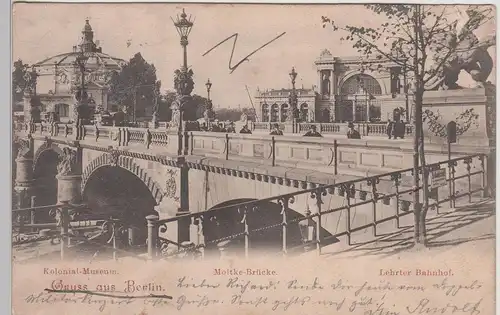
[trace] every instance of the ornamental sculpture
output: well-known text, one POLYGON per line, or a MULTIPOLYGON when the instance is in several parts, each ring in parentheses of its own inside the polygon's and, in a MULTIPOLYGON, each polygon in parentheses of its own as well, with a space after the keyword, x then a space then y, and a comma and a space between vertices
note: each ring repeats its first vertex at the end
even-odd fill
POLYGON ((478 86, 483 87, 493 68, 493 60, 487 50, 490 47, 496 45, 496 40, 494 35, 480 41, 471 31, 475 26, 474 16, 469 15, 469 19, 460 32, 456 31, 450 34, 443 35, 443 41, 448 42, 450 46, 454 48, 450 56, 446 56, 448 50, 443 50, 441 58, 446 59, 441 71, 432 82, 426 85, 426 89, 430 90, 435 89, 458 89, 462 88, 457 83, 460 72, 464 70, 469 73, 472 79, 477 82, 478 86))
POLYGON ((108 165, 109 164, 113 166, 117 166, 120 154, 117 150, 112 150, 108 153, 107 158, 108 165))
POLYGON ((60 155, 60 161, 57 167, 58 173, 61 176, 74 175, 78 174, 77 165, 77 156, 76 151, 70 148, 66 147, 66 149, 65 147, 60 155))
POLYGON ((193 74, 193 72, 191 69, 187 70, 188 69, 183 67, 181 70, 175 70, 174 75, 174 87, 178 95, 189 95, 193 90, 194 86, 194 82, 192 78, 193 74))
POLYGON ((165 196, 175 200, 177 201, 179 198, 176 196, 177 192, 177 187, 175 177, 177 174, 176 170, 169 169, 167 172, 170 176, 168 180, 166 182, 166 189, 165 196))
POLYGON ((33 95, 36 94, 36 90, 37 80, 38 75, 34 67, 33 69, 29 72, 26 72, 24 76, 24 79, 26 83, 25 88, 25 93, 33 95))
POLYGON ((214 119, 215 118, 215 114, 213 110, 212 100, 207 100, 206 102, 206 106, 204 112, 204 117, 205 121, 209 121, 214 119))
POLYGON ((28 140, 18 138, 17 142, 19 145, 18 156, 16 157, 21 158, 28 158, 31 152, 30 143, 30 141, 28 140))

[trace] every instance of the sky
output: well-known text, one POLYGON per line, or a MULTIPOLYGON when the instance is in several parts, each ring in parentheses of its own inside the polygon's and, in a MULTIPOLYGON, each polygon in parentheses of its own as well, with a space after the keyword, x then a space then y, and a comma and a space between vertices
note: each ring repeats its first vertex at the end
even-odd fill
MULTIPOLYGON (((330 27, 322 28, 321 16, 327 16, 342 24, 377 26, 381 22, 376 16, 369 14, 362 5, 278 5, 182 4, 149 3, 135 4, 129 3, 111 4, 15 3, 13 11, 13 60, 21 59, 26 63, 31 64, 61 53, 72 51, 73 46, 79 44, 82 29, 88 17, 94 32, 94 40, 99 40, 103 52, 128 61, 135 53, 140 52, 147 62, 154 64, 157 70, 157 78, 162 81, 162 90, 173 89, 173 72, 182 64, 182 50, 177 32, 171 19, 182 12, 182 8, 195 19, 193 28, 189 37, 188 54, 188 64, 194 72, 195 88, 193 92, 206 97, 205 83, 209 78, 212 83, 211 96, 215 106, 237 108, 251 106, 245 85, 253 98, 257 90, 291 88, 289 73, 293 66, 298 73, 296 87, 311 88, 319 83, 314 61, 325 48, 335 56, 359 56, 349 43, 340 42, 341 34, 333 32, 330 27), (233 34, 238 33, 232 64, 237 62, 251 52, 283 32, 287 33, 259 51, 230 74, 228 66, 233 40, 229 40, 205 56, 206 51, 233 34)), ((491 34, 495 28, 489 26, 482 31, 483 35, 491 34)), ((39 91, 44 93, 44 86, 39 86, 39 91)), ((494 79, 494 70, 490 79, 494 79)))

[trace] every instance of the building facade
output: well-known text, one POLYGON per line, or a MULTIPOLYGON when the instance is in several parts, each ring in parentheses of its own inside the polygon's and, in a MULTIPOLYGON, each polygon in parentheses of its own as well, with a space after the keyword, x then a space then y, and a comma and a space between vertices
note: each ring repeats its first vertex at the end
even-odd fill
MULTIPOLYGON (((404 91, 407 84, 403 67, 395 62, 386 61, 381 58, 365 59, 350 57, 335 57, 325 48, 315 62, 318 80, 314 89, 297 89, 299 111, 308 114, 302 115, 301 121, 332 122, 363 121, 386 121, 390 119, 408 119, 406 113, 411 111, 411 100, 404 91)), ((256 97, 257 110, 262 122, 281 122, 289 106, 288 100, 291 90, 282 89, 259 92, 256 97)))
MULTIPOLYGON (((48 92, 40 91, 37 95, 40 101, 42 119, 48 113, 53 112, 57 113, 59 118, 63 122, 72 121, 76 102, 74 97, 75 87, 81 86, 82 74, 81 70, 76 63, 77 58, 83 54, 86 58, 84 77, 85 86, 89 99, 89 106, 93 108, 100 108, 111 111, 111 105, 108 104, 108 84, 114 71, 119 71, 126 61, 109 55, 102 52, 102 48, 97 45, 94 41, 94 33, 88 19, 85 24, 82 30, 81 43, 73 48, 71 52, 60 54, 46 59, 35 64, 34 65, 39 77, 50 77, 53 82, 53 87, 48 92)), ((25 118, 30 111, 30 103, 28 99, 24 106, 25 118)))
MULTIPOLYGON (((259 91, 256 97, 258 106, 258 110, 257 114, 259 121, 266 122, 285 122, 289 108, 289 98, 292 92, 292 89, 282 89, 280 90, 275 90, 259 91)), ((317 93, 312 89, 305 89, 301 88, 296 90, 298 102, 299 115, 302 121, 315 121, 316 114, 315 109, 317 98, 317 93)))

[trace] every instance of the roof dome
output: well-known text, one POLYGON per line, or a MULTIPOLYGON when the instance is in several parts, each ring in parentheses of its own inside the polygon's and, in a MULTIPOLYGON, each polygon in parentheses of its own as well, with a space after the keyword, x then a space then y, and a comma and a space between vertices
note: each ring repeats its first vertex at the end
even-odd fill
MULTIPOLYGON (((84 52, 83 54, 88 58, 87 65, 95 64, 107 68, 118 68, 122 67, 125 62, 124 60, 117 58, 101 52, 84 52)), ((40 67, 50 67, 54 66, 65 67, 74 66, 77 57, 82 53, 78 51, 61 54, 48 58, 37 63, 33 66, 40 67)))

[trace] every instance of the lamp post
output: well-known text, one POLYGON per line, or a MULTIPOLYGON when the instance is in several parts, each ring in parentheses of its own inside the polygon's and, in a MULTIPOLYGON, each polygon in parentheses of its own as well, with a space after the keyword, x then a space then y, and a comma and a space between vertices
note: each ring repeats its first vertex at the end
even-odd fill
POLYGON ((204 113, 204 118, 208 128, 208 126, 213 118, 215 118, 215 114, 213 110, 213 107, 212 102, 210 98, 210 92, 212 85, 213 84, 209 81, 211 80, 209 78, 205 84, 207 91, 207 100, 206 107, 204 113))
POLYGON ((205 84, 205 85, 207 89, 207 99, 210 100, 210 91, 212 86, 212 82, 211 84, 210 79, 208 79, 206 83, 205 84))
POLYGON ((296 72, 294 67, 292 67, 292 69, 289 75, 291 79, 292 85, 292 89, 291 93, 289 97, 289 106, 290 104, 289 110, 287 116, 287 121, 292 121, 298 119, 298 110, 297 106, 298 100, 296 91, 295 86, 296 78, 298 73, 296 72))
POLYGON ((188 18, 183 8, 182 14, 177 16, 176 20, 172 20, 180 37, 180 43, 183 48, 183 64, 180 70, 176 70, 174 76, 174 84, 177 94, 177 98, 172 104, 172 119, 173 125, 177 125, 181 131, 182 127, 182 122, 185 120, 189 120, 194 118, 192 114, 192 109, 187 107, 191 102, 191 98, 190 94, 195 86, 192 78, 193 72, 190 68, 188 71, 187 58, 187 53, 188 37, 194 24, 191 20, 191 17, 188 18), (186 115, 186 110, 189 110, 188 115, 186 115))
POLYGON ((80 86, 76 87, 76 92, 75 96, 78 103, 75 109, 75 122, 77 125, 81 125, 85 123, 88 118, 88 112, 87 103, 88 95, 86 91, 85 84, 85 67, 88 60, 88 57, 84 55, 83 51, 76 57, 75 64, 80 72, 81 77, 80 80, 80 86))
POLYGON ((153 89, 154 95, 153 111, 152 118, 152 128, 157 128, 158 126, 159 112, 159 99, 161 96, 160 90, 161 86, 161 81, 157 81, 154 85, 154 91, 153 89))
POLYGON ((405 114, 406 122, 409 123, 410 121, 409 101, 409 93, 408 89, 409 89, 408 85, 407 74, 407 59, 406 57, 404 61, 403 74, 403 79, 405 98, 405 114))

